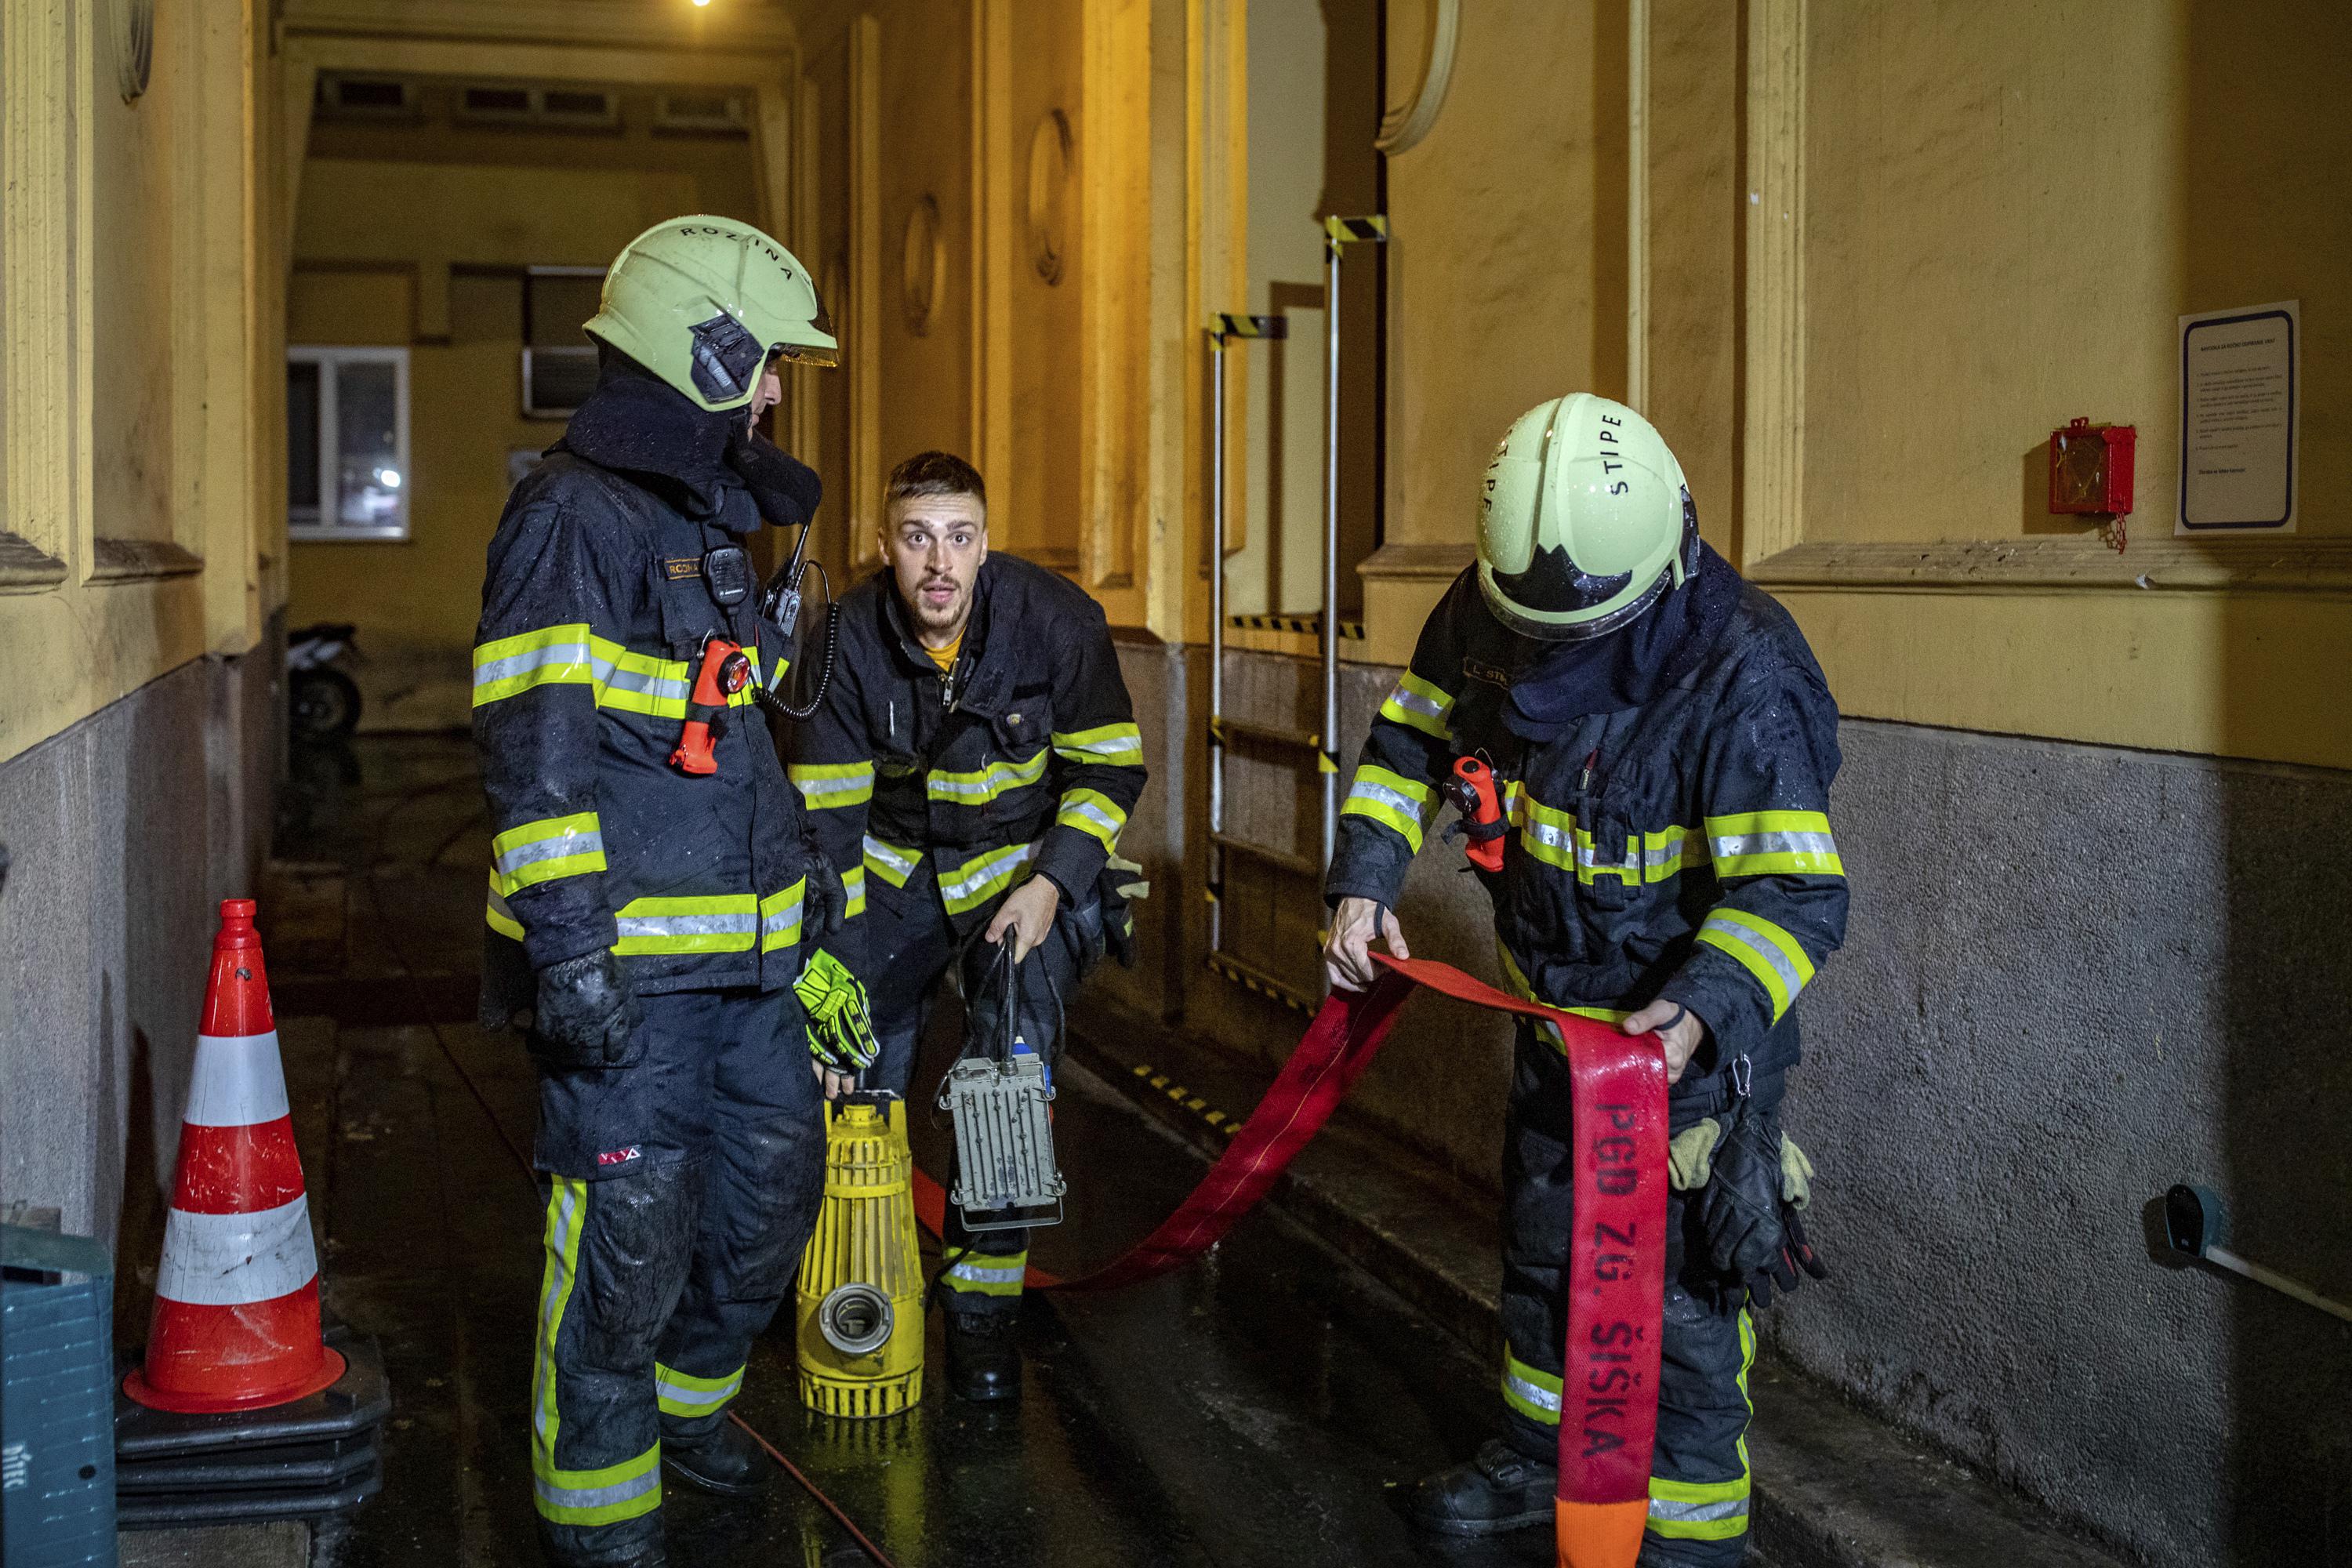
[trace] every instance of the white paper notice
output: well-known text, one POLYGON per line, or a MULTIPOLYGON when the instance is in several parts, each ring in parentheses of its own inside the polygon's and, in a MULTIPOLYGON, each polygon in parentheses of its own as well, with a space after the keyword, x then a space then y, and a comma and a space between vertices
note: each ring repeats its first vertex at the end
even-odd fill
POLYGON ((2299 300, 2181 317, 2180 481, 2176 534, 2229 531, 2293 531, 2296 524, 2300 356, 2299 300))

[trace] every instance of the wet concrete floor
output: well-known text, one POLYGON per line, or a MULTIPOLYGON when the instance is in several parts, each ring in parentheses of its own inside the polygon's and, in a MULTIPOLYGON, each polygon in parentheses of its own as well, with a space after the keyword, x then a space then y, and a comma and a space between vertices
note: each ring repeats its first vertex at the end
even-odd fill
MULTIPOLYGON (((908 1416, 865 1424, 814 1415, 793 1394, 789 1301, 755 1354, 737 1411, 794 1460, 903 1568, 1026 1565, 1538 1564, 1550 1562, 1548 1531, 1465 1545, 1418 1536, 1392 1510, 1389 1489, 1474 1448, 1495 1415, 1492 1368, 1278 1214, 1262 1210, 1188 1273, 1108 1296, 1029 1298, 1023 1327, 1025 1396, 1015 1407, 966 1405, 935 1387, 908 1416)), ((300 757, 262 919, 325 1268, 328 1310, 383 1342, 396 1392, 383 1493, 346 1523, 320 1531, 313 1558, 321 1568, 533 1563, 527 1405, 541 1215, 514 1150, 530 1146, 532 1075, 518 1044, 470 1024, 488 836, 466 742, 454 738, 386 738, 300 757)), ((1074 1186, 1070 1220, 1037 1240, 1034 1261, 1061 1274, 1083 1273, 1146 1232, 1200 1177, 1202 1161, 1105 1083, 1073 1067, 1062 1079, 1061 1152, 1074 1186)), ((782 1475, 761 1500, 730 1503, 671 1487, 666 1505, 673 1563, 853 1565, 867 1559, 803 1491, 782 1475)), ((945 1136, 917 1115, 918 1160, 939 1174, 945 1136)), ((929 1364, 943 1364, 934 1314, 929 1364)))

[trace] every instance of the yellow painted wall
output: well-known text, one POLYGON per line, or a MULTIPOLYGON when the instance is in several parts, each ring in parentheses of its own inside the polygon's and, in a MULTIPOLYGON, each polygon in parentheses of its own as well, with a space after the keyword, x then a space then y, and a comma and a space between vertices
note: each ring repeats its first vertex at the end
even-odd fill
POLYGON ((1423 144, 1390 163, 1391 250, 1388 540, 1401 542, 1466 541, 1474 530, 1478 479, 1493 446, 1518 413, 1565 390, 1622 391, 1623 236, 1603 220, 1622 205, 1623 121, 1598 110, 1622 95, 1622 69, 1611 64, 1601 6, 1592 0, 1495 0, 1467 6, 1445 109, 1423 144))
POLYGON ((158 676, 206 653, 244 654, 258 642, 278 599, 274 404, 256 400, 259 366, 278 363, 278 304, 265 258, 276 252, 277 73, 256 3, 159 7, 146 90, 128 100, 98 6, 9 6, 0 47, 5 201, 0 208, 0 760, 49 737, 158 676))
POLYGON ((1451 96, 1426 142, 1391 163, 1400 274, 1391 389, 1391 542, 1368 575, 1368 652, 1398 661, 1443 583, 1469 556, 1474 478, 1502 421, 1539 396, 1578 386, 1632 393, 1685 457, 1705 531, 1797 613, 1849 714, 2163 749, 2352 766, 2352 689, 2329 678, 2351 646, 2352 443, 2352 208, 2339 190, 2352 137, 2335 82, 2352 56, 2352 11, 2310 0, 2162 0, 2122 8, 2009 0, 1961 6, 1885 0, 1763 0, 1737 11, 1698 0, 1650 0, 1639 40, 1550 6, 1466 8, 1451 96), (2291 297, 2305 310, 2300 534, 2249 542, 2170 539, 2177 470, 2177 316, 2291 297), (2045 508, 2048 432, 2077 414, 2138 426, 2137 505, 2123 557, 2045 508), (1775 143, 1771 105, 1755 95, 1793 17, 1801 111, 1791 146, 1775 143), (1796 430, 1788 436, 1769 384, 1789 363, 1769 334, 1773 306, 1795 299, 1796 430), (1801 458, 1795 503, 1776 515, 1759 458, 1783 438, 1801 458), (1792 296, 1760 264, 1786 222, 1801 236, 1792 296), (1642 116, 1639 169, 1622 167, 1612 98, 1642 116), (1514 79, 1538 54, 1560 86, 1548 96, 1514 79), (1784 219, 1772 161, 1784 149, 1797 172, 1784 219), (1544 26, 1578 29, 1579 47, 1529 46, 1544 26))
MULTIPOLYGON (((291 342, 405 345, 411 348, 410 540, 302 542, 293 545, 289 625, 343 620, 357 625, 369 728, 438 728, 467 722, 468 662, 487 546, 506 500, 509 450, 548 447, 562 434, 560 422, 522 417, 520 411, 521 281, 512 269, 527 265, 602 265, 645 226, 697 209, 756 219, 749 148, 744 142, 691 143, 665 168, 604 138, 509 137, 504 162, 481 162, 427 144, 449 162, 312 156, 305 172, 296 237, 288 338, 291 342), (444 329, 424 338, 419 323, 444 329)), ((362 152, 353 137, 338 144, 320 137, 313 146, 362 152)))

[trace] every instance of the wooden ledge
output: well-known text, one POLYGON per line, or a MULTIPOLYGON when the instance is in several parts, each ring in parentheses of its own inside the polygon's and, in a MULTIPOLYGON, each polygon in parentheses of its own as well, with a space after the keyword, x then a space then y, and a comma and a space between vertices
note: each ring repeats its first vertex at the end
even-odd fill
POLYGON ((1428 543, 1394 542, 1383 544, 1356 568, 1363 578, 1397 581, 1414 580, 1451 581, 1475 560, 1475 544, 1467 542, 1428 543))
POLYGON ((1991 593, 2070 591, 2274 591, 2335 593, 2352 591, 2352 538, 2284 537, 2135 541, 2120 554, 2092 537, 2055 536, 1926 543, 1807 543, 1770 556, 1746 570, 1748 579, 1769 588, 1836 589, 1893 592, 1971 590, 1991 593))
POLYGON ((30 542, 15 533, 0 530, 0 593, 40 592, 56 587, 63 583, 68 572, 64 562, 45 552, 30 542))
POLYGON ((203 558, 173 542, 101 538, 94 540, 94 563, 89 580, 94 582, 143 581, 194 575, 203 572, 203 558))

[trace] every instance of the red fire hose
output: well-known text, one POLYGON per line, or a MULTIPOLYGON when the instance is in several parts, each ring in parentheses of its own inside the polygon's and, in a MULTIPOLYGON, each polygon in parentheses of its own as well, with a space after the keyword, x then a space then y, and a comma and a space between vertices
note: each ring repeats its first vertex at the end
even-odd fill
MULTIPOLYGON (((1659 1371, 1667 1194, 1665 1064, 1654 1036, 1630 1037, 1591 1020, 1510 996, 1446 964, 1375 954, 1386 971, 1368 992, 1330 994, 1261 1102, 1202 1182, 1151 1234, 1104 1268, 1070 1281, 1032 1268, 1027 1283, 1043 1289, 1097 1290, 1137 1283, 1176 1269, 1213 1246, 1258 1201, 1360 1078, 1417 984, 1481 1006, 1556 1023, 1566 1047, 1575 1100, 1574 1233, 1562 1284, 1568 1302, 1556 1530, 1561 1568, 1633 1568, 1646 1520, 1659 1371)), ((943 1217, 944 1194, 917 1172, 918 1217, 936 1234, 943 1217)))

